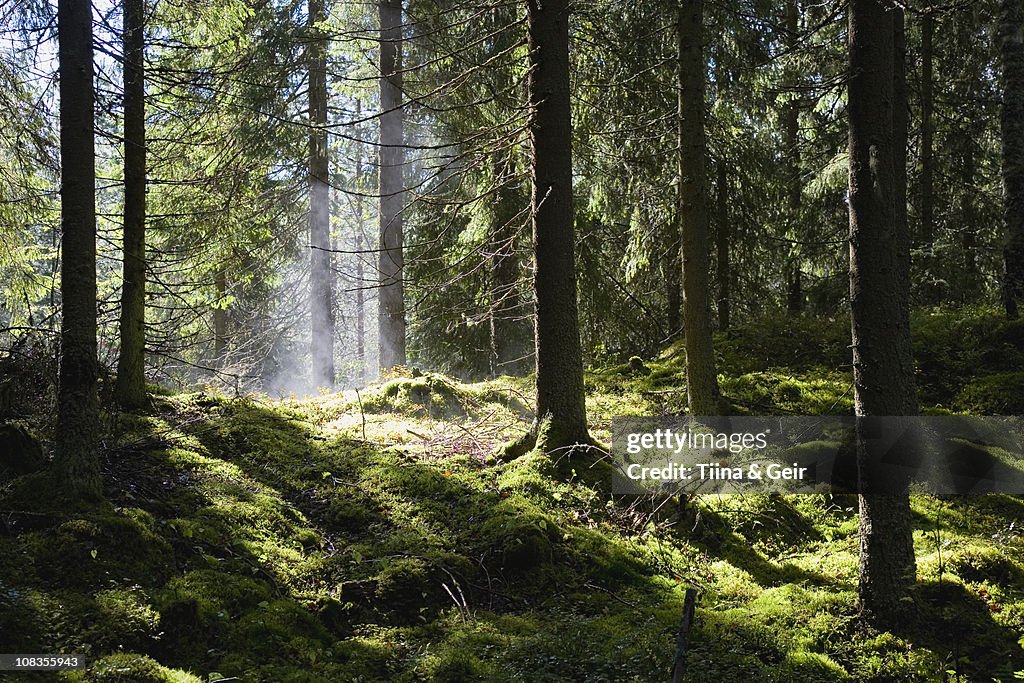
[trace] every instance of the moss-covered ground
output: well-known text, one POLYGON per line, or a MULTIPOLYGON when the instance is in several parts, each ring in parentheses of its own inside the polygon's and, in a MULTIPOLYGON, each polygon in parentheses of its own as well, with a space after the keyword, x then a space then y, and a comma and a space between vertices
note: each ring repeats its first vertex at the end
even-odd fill
MULTIPOLYGON (((158 397, 146 413, 114 416, 104 451, 108 506, 82 513, 46 495, 46 472, 0 482, 0 652, 83 653, 92 662, 86 671, 60 674, 65 680, 132 683, 217 681, 669 681, 685 587, 700 589, 685 681, 1011 681, 1024 675, 1024 501, 1009 496, 913 498, 918 561, 917 616, 893 632, 874 632, 856 617, 857 533, 856 498, 840 496, 730 496, 697 498, 681 509, 677 501, 612 498, 595 478, 535 453, 506 463, 495 457, 498 446, 524 431, 531 419, 530 380, 507 378, 469 385, 430 373, 389 378, 365 389, 305 399, 232 398, 213 391, 158 397)), ((740 329, 717 339, 722 388, 739 413, 845 413, 852 405, 845 322, 786 320, 740 329)), ((1024 327, 981 313, 918 315, 915 324, 921 406, 933 412, 1023 413, 1024 327)), ((588 408, 596 437, 607 439, 612 415, 678 413, 685 403, 683 362, 677 348, 658 356, 587 372, 588 408)), ((7 680, 54 680, 55 674, 7 674, 7 680)))

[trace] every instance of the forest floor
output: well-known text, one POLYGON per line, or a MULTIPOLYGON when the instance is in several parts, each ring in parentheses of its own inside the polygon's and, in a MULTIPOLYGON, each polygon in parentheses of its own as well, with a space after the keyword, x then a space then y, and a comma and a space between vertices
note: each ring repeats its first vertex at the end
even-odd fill
MULTIPOLYGON (((687 681, 1011 681, 1024 673, 1024 500, 1011 496, 914 497, 918 617, 893 632, 873 632, 856 615, 858 528, 855 496, 703 496, 681 511, 673 500, 613 498, 600 478, 534 453, 506 463, 494 454, 530 424, 530 381, 507 378, 472 384, 430 373, 393 377, 360 391, 281 401, 205 392, 157 396, 146 413, 112 416, 104 452, 108 507, 82 512, 40 493, 46 472, 0 482, 0 652, 85 654, 91 665, 60 680, 144 683, 171 681, 669 681, 685 588, 699 588, 697 615, 687 658, 687 681)), ((722 388, 740 413, 848 414, 852 405, 847 322, 779 319, 717 338, 722 388)), ((994 313, 918 314, 914 327, 922 410, 929 413, 1024 414, 1024 325, 1002 323, 994 313)), ((678 414, 685 404, 683 362, 677 348, 656 358, 588 371, 588 412, 596 437, 607 441, 612 415, 678 414)), ((55 680, 56 674, 9 674, 1 680, 55 680)))

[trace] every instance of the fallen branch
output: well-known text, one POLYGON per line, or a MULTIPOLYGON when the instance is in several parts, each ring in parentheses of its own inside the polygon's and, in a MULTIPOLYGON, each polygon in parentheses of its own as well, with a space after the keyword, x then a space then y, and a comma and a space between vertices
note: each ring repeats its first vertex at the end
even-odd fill
POLYGON ((689 638, 689 633, 693 624, 697 590, 693 588, 686 588, 682 616, 676 640, 676 652, 673 667, 673 683, 681 683, 685 668, 685 661, 689 638))

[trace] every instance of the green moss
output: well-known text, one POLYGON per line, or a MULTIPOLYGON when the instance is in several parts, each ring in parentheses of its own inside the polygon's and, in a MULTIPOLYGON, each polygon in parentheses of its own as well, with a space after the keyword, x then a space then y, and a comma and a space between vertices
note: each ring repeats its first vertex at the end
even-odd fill
POLYGON ((40 578, 54 585, 67 585, 84 588, 106 585, 110 580, 131 582, 146 586, 161 585, 173 570, 174 555, 170 545, 136 518, 113 515, 74 518, 62 523, 55 528, 30 534, 24 540, 26 552, 32 557, 33 563, 40 578))
POLYGON ((496 511, 485 521, 480 533, 489 543, 488 557, 502 570, 513 574, 522 572, 553 561, 553 543, 561 539, 562 533, 557 524, 547 516, 539 513, 528 507, 517 508, 503 501, 496 511))
POLYGON ((176 606, 186 603, 194 604, 194 613, 200 621, 216 619, 233 619, 272 597, 272 589, 266 582, 255 578, 229 573, 203 569, 191 571, 181 576, 173 578, 157 595, 156 600, 161 612, 174 612, 176 606))
POLYGON ((463 417, 467 414, 467 395, 461 391, 455 381, 438 374, 428 373, 417 377, 399 377, 386 382, 361 398, 363 411, 374 413, 404 413, 414 415, 428 415, 435 418, 463 417))
POLYGON ((400 558, 388 563, 375 577, 375 597, 378 607, 398 624, 418 623, 434 616, 444 597, 440 574, 433 565, 419 558, 400 558))
POLYGON ((193 674, 178 670, 168 669, 149 657, 132 653, 119 653, 103 657, 91 663, 86 671, 72 673, 68 679, 74 683, 205 683, 193 674))
POLYGON ((987 415, 1018 415, 1024 413, 1024 372, 1017 371, 990 375, 978 378, 966 385, 956 398, 956 406, 972 413, 987 415))

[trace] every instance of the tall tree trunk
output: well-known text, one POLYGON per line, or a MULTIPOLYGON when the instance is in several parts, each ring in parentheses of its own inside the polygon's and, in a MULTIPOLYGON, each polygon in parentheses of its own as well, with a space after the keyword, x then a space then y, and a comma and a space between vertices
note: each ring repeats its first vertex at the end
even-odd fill
POLYGON ((665 266, 666 320, 670 336, 674 338, 682 332, 682 308, 683 304, 682 287, 682 281, 683 277, 681 255, 681 230, 682 216, 678 211, 675 219, 668 222, 666 240, 665 266))
POLYGON ((385 370, 406 363, 406 331, 404 297, 404 268, 402 211, 403 205, 403 132, 401 50, 402 40, 402 0, 381 0, 379 5, 380 27, 380 101, 381 107, 379 156, 380 234, 379 276, 380 282, 378 323, 380 352, 380 367, 385 370))
POLYGON ((123 0, 124 100, 124 160, 123 279, 120 322, 120 351, 115 389, 118 402, 126 408, 139 408, 145 404, 145 290, 146 268, 145 239, 146 205, 146 182, 145 92, 144 77, 144 0, 123 0))
POLYGON ((723 158, 718 163, 717 194, 718 205, 717 210, 716 243, 717 269, 718 275, 718 317, 719 329, 723 331, 728 330, 730 326, 731 292, 731 267, 729 250, 731 238, 731 226, 729 217, 728 166, 723 158))
MULTIPOLYGON (((785 138, 788 188, 787 197, 788 220, 792 237, 797 237, 802 203, 802 181, 800 167, 799 120, 800 107, 799 100, 795 98, 787 104, 785 115, 785 138)), ((804 301, 800 255, 794 246, 788 257, 786 266, 787 294, 787 312, 792 315, 799 315, 803 310, 804 301)), ((799 21, 799 9, 797 0, 788 0, 786 10, 786 21, 787 47, 791 50, 795 49, 798 41, 799 21)), ((789 84, 795 89, 798 85, 795 74, 789 84)))
POLYGON ((895 3, 892 7, 893 37, 893 192, 894 215, 899 282, 899 289, 907 298, 907 306, 902 312, 906 319, 903 325, 909 331, 909 300, 911 285, 911 263, 910 254, 912 243, 908 218, 908 180, 907 167, 910 117, 906 70, 907 48, 904 9, 895 3))
POLYGON ((981 277, 977 261, 977 242, 978 210, 975 201, 975 180, 977 171, 974 145, 969 127, 965 127, 961 139, 962 144, 961 187, 965 190, 962 197, 962 211, 960 237, 960 250, 962 258, 963 276, 959 287, 960 303, 966 305, 973 303, 981 287, 981 277))
POLYGON ((569 9, 567 0, 527 0, 528 16, 530 135, 533 153, 531 168, 536 328, 537 447, 547 452, 590 441, 586 420, 582 355, 580 342, 576 277, 572 169, 572 139, 569 76, 569 9))
POLYGON ((214 356, 218 365, 224 365, 227 348, 228 326, 228 311, 224 306, 224 302, 227 295, 227 289, 226 266, 222 264, 214 274, 214 280, 217 305, 214 311, 214 356))
POLYGON ((920 213, 919 244, 923 247, 929 247, 934 239, 934 79, 934 14, 929 11, 923 14, 921 28, 921 58, 922 62, 921 103, 920 195, 920 213))
MULTIPOLYGON (((848 96, 850 187, 850 270, 852 331, 856 416, 908 416, 917 412, 908 320, 909 298, 901 271, 907 240, 899 232, 895 206, 906 198, 897 195, 894 172, 894 108, 906 105, 894 101, 895 79, 894 17, 884 0, 851 0, 849 15, 849 89, 848 96)), ((916 577, 909 497, 872 492, 874 482, 868 481, 866 491, 860 495, 860 567, 859 596, 862 610, 879 624, 892 625, 906 610, 908 593, 916 577)), ((859 459, 866 457, 862 440, 859 459)))
POLYGON ((1003 215, 1005 245, 1003 250, 1004 270, 1002 297, 1008 319, 1017 319, 1020 305, 1024 298, 1024 6, 1017 0, 1002 0, 1000 11, 1000 55, 1002 66, 1002 104, 1001 119, 1003 192, 1004 196, 1003 215))
POLYGON ((334 351, 334 276, 331 262, 329 172, 327 120, 328 99, 326 58, 328 40, 321 26, 326 17, 324 0, 308 0, 308 38, 307 49, 309 77, 308 92, 309 114, 309 196, 310 272, 311 292, 310 296, 312 381, 314 387, 333 387, 335 380, 334 351))
POLYGON ((519 303, 516 290, 518 266, 515 256, 515 244, 517 233, 517 206, 513 189, 509 184, 514 175, 512 154, 505 156, 495 153, 492 160, 494 181, 497 185, 496 197, 488 248, 491 264, 490 309, 489 313, 490 333, 490 372, 493 377, 509 371, 508 364, 515 359, 517 350, 515 346, 515 317, 518 311, 519 303))
POLYGON ((685 340, 688 400, 690 415, 717 415, 719 404, 719 395, 713 351, 710 300, 707 199, 705 166, 706 146, 704 121, 706 66, 703 55, 703 0, 682 0, 679 11, 678 44, 678 75, 679 195, 678 213, 681 217, 685 340))
MULTIPOLYGON (((366 243, 363 204, 363 148, 361 142, 356 144, 356 157, 354 181, 355 187, 356 239, 356 335, 358 369, 357 374, 358 380, 361 384, 367 377, 367 370, 365 340, 365 289, 366 284, 364 266, 364 252, 366 243)), ((356 119, 361 117, 361 100, 356 99, 356 119)))
POLYGON ((58 13, 61 167, 61 218, 62 222, 61 273, 62 314, 57 426, 55 436, 55 468, 61 483, 72 495, 97 498, 102 492, 97 446, 97 427, 99 415, 97 392, 97 310, 93 53, 91 4, 89 0, 58 0, 58 13))

